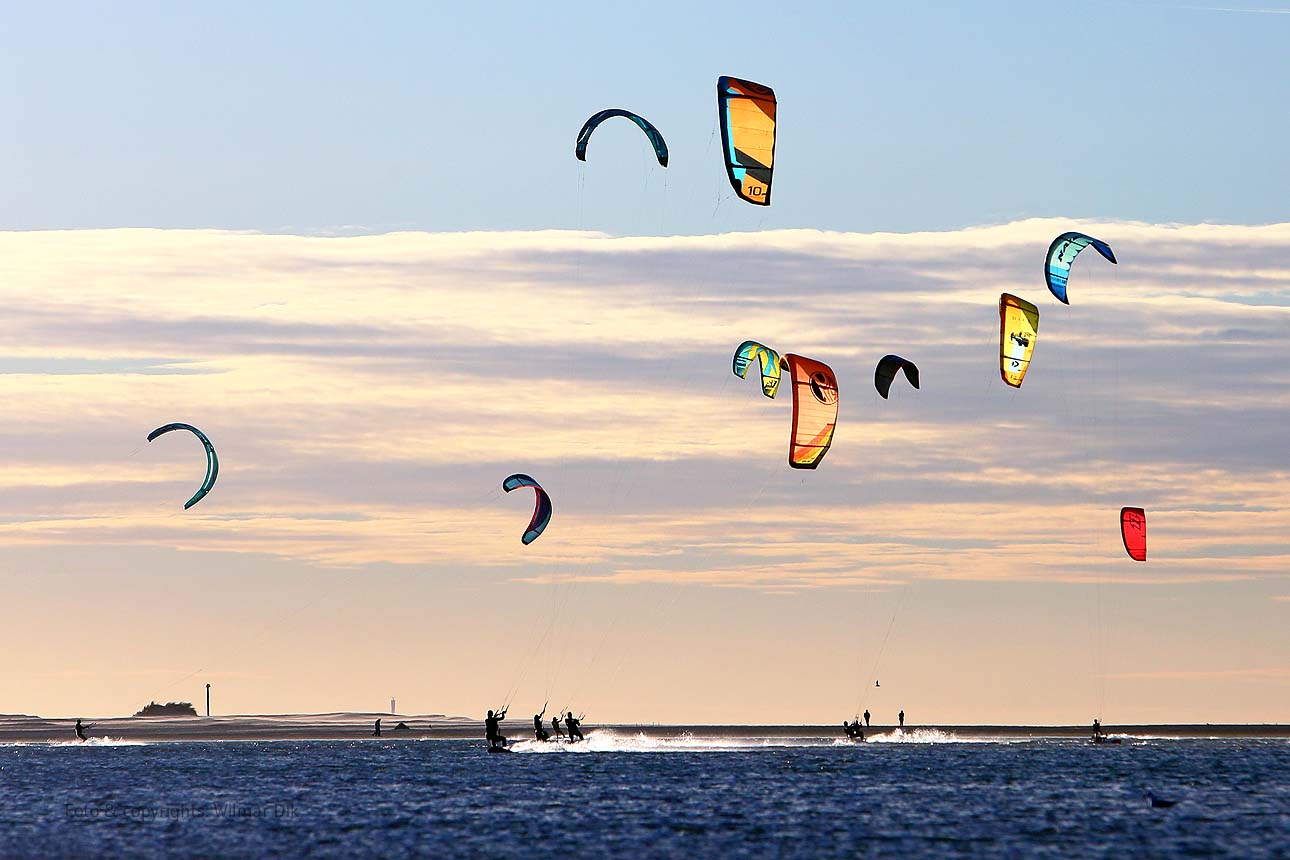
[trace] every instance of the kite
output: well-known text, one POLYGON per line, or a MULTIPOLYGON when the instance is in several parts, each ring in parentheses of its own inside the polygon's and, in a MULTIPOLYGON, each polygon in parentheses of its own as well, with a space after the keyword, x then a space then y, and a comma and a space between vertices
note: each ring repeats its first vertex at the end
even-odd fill
POLYGON ((659 164, 666 169, 668 162, 668 148, 661 134, 655 126, 639 115, 622 109, 606 109, 595 114, 586 121, 578 134, 575 151, 576 157, 582 161, 586 161, 586 148, 592 134, 603 121, 612 117, 623 117, 632 121, 645 133, 653 147, 659 164))
POLYGON ((874 383, 878 392, 884 399, 888 398, 890 389, 898 372, 903 370, 908 381, 913 388, 919 389, 919 372, 917 366, 908 360, 896 355, 889 354, 880 359, 876 366, 874 383))
POLYGON ((508 476, 503 482, 503 488, 507 493, 522 487, 529 487, 535 491, 536 501, 533 515, 522 537, 522 543, 528 545, 538 538, 543 532, 549 523, 552 513, 552 507, 550 498, 543 488, 530 476, 518 473, 508 476))
POLYGON ((722 75, 717 82, 718 108, 727 174, 734 189, 741 198, 755 205, 769 205, 774 158, 777 103, 773 89, 752 82, 722 75))
POLYGON ((792 383, 793 397, 792 431, 789 450, 789 465, 794 468, 813 469, 817 467, 830 447, 837 421, 839 392, 836 376, 825 363, 793 354, 786 354, 781 360, 781 367, 789 371, 792 383))
POLYGON ((1045 267, 1045 276, 1048 288, 1056 298, 1069 305, 1066 288, 1071 266, 1080 252, 1090 245, 1112 264, 1116 265, 1117 261, 1109 245, 1102 241, 1078 232, 1066 232, 1055 238, 1048 248, 1045 267))
POLYGON ((1001 374, 1004 382, 1013 387, 1020 387, 1028 369, 1035 343, 1039 321, 1039 311, 1033 304, 1007 293, 1002 293, 999 303, 1000 323, 1000 356, 1001 374))
POLYGON ((755 358, 759 360, 761 369, 763 393, 767 398, 775 398, 781 377, 780 366, 780 356, 776 351, 757 342, 749 340, 742 343, 736 351, 733 360, 733 372, 741 379, 745 378, 750 364, 755 358))
POLYGON ((183 506, 185 510, 190 508, 204 498, 212 488, 218 476, 219 468, 218 458, 212 444, 203 432, 194 426, 184 423, 171 423, 158 428, 148 434, 146 441, 150 442, 162 435, 175 430, 186 430, 194 434, 201 442, 205 449, 207 457, 207 469, 205 477, 197 491, 183 506))
POLYGON ((1129 556, 1136 561, 1145 562, 1147 558, 1146 535, 1146 519, 1144 509, 1135 507, 1123 507, 1120 513, 1121 533, 1124 546, 1129 556))

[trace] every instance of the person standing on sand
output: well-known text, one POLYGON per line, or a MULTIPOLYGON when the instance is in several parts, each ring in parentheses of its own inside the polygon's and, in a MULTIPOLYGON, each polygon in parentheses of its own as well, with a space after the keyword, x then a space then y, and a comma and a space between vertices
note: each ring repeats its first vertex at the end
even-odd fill
POLYGON ((486 737, 489 743, 490 748, 504 748, 507 742, 505 737, 500 732, 500 722, 504 720, 506 716, 506 710, 504 707, 495 715, 493 710, 488 710, 485 722, 486 728, 486 737))
POLYGON ((905 720, 905 714, 903 709, 899 712, 898 719, 899 723, 899 727, 903 729, 905 720))
POLYGON ((381 737, 381 719, 377 718, 375 722, 373 734, 374 737, 381 737))
POLYGON ((870 721, 871 715, 867 708, 863 715, 865 726, 867 729, 870 725, 870 721))

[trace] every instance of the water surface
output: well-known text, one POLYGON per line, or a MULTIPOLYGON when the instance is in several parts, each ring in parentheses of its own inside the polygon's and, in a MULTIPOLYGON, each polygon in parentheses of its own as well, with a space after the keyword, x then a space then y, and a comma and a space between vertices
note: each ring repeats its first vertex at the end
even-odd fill
POLYGON ((1129 739, 1124 746, 1096 746, 1066 739, 1001 742, 918 732, 861 745, 807 738, 666 738, 599 730, 580 748, 520 743, 512 755, 487 755, 480 741, 326 741, 44 744, 0 745, 0 857, 442 858, 463 857, 865 857, 869 858, 976 857, 1124 858, 1129 857, 1290 857, 1290 741, 1129 739), (1147 790, 1178 803, 1170 809, 1154 809, 1143 796, 1147 790))

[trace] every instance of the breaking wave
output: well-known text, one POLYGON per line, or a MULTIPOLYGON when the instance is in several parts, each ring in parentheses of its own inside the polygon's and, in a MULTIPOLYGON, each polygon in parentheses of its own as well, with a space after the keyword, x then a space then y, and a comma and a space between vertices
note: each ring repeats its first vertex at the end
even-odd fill
POLYGON ((54 741, 17 741, 0 744, 0 746, 11 747, 22 747, 26 746, 79 748, 100 747, 145 746, 150 744, 145 741, 106 737, 93 737, 83 741, 76 740, 54 741))
POLYGON ((597 729, 587 733, 586 740, 578 743, 557 742, 543 742, 532 740, 514 742, 510 746, 513 752, 537 754, 617 752, 642 753, 685 752, 723 752, 790 747, 829 746, 833 740, 824 738, 764 737, 697 737, 689 733, 668 737, 652 737, 644 732, 627 735, 608 729, 597 729))
POLYGON ((1015 739, 986 737, 962 737, 952 732, 948 732, 937 729, 914 729, 910 730, 896 729, 888 733, 872 735, 868 739, 869 743, 937 744, 972 743, 1010 743, 1015 739))

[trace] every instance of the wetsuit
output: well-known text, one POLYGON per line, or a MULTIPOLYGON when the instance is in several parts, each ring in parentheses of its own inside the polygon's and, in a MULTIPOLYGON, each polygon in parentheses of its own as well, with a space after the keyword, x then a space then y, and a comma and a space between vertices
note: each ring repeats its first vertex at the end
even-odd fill
POLYGON ((506 747, 506 738, 500 732, 500 723, 505 717, 505 712, 503 711, 493 716, 488 716, 485 721, 486 727, 486 737, 491 747, 506 747))
POLYGON ((566 717, 565 722, 566 728, 568 732, 570 742, 577 740, 583 740, 585 739, 580 729, 580 718, 574 718, 570 712, 566 717))
POLYGON ((546 741, 550 739, 550 735, 544 728, 541 713, 533 717, 535 737, 537 741, 546 741))
POLYGON ((560 717, 552 717, 552 725, 554 733, 557 738, 563 738, 564 734, 561 729, 560 724, 560 717))

